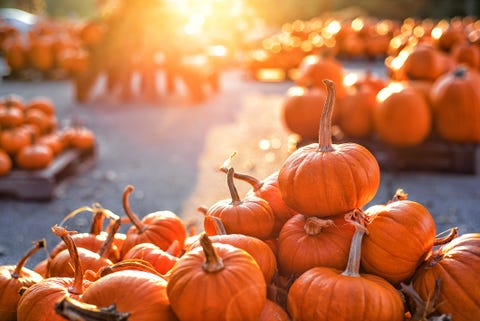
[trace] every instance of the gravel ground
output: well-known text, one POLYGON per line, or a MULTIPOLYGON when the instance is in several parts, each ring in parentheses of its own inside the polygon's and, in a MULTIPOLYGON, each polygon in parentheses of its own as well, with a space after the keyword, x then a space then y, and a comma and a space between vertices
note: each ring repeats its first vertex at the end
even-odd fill
MULTIPOLYGON (((221 91, 210 97, 206 102, 194 105, 190 104, 181 90, 177 95, 163 97, 153 104, 139 98, 128 104, 118 104, 114 99, 98 94, 86 104, 74 103, 72 85, 67 81, 0 81, 0 95, 18 93, 27 99, 39 95, 49 96, 56 106, 58 118, 64 123, 75 118, 94 131, 98 140, 94 167, 65 179, 58 184, 55 197, 49 201, 28 201, 7 197, 0 198, 0 264, 15 264, 36 239, 46 238, 48 248, 59 242, 49 229, 72 210, 98 202, 115 213, 124 215, 121 200, 124 187, 130 183, 136 188, 130 200, 133 210, 141 216, 158 210, 171 210, 186 220, 201 222, 201 215, 195 209, 200 205, 209 206, 221 199, 229 198, 225 175, 216 170, 233 151, 238 152, 233 164, 236 170, 262 179, 279 168, 289 152, 288 134, 280 123, 279 113, 283 95, 293 83, 289 82, 261 83, 245 79, 241 71, 234 70, 223 73, 221 91)), ((461 233, 480 232, 480 174, 472 175, 419 172, 382 172, 380 189, 371 204, 385 203, 398 187, 408 191, 409 199, 425 204, 435 218, 439 232, 458 225, 461 233)), ((88 230, 88 215, 80 215, 66 227, 83 232, 88 230)), ((357 71, 366 68, 364 63, 345 64, 346 71, 357 71)), ((382 64, 370 64, 375 73, 383 75, 382 64)), ((26 266, 32 266, 45 257, 38 253, 26 266)), ((249 188, 239 183, 237 187, 241 193, 249 188)), ((477 154, 477 169, 480 159, 477 154)))

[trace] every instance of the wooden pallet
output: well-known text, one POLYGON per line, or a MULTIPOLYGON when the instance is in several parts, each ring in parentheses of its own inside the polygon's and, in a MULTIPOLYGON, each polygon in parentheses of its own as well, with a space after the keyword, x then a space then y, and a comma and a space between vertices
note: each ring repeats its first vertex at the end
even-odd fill
MULTIPOLYGON (((333 143, 353 142, 361 145, 367 148, 376 158, 382 170, 391 171, 424 171, 467 174, 476 174, 479 161, 480 145, 472 143, 466 144, 451 143, 435 139, 430 139, 417 146, 399 148, 387 145, 381 142, 378 138, 362 139, 355 139, 346 137, 338 138, 333 137, 333 143)), ((297 146, 298 147, 311 143, 299 140, 297 146)))
POLYGON ((12 197, 23 200, 42 201, 47 201, 53 199, 55 195, 55 191, 59 183, 68 177, 82 172, 92 167, 95 160, 95 149, 81 151, 77 149, 69 149, 56 157, 50 166, 46 169, 34 171, 29 171, 14 169, 7 175, 0 178, 0 197, 12 197))

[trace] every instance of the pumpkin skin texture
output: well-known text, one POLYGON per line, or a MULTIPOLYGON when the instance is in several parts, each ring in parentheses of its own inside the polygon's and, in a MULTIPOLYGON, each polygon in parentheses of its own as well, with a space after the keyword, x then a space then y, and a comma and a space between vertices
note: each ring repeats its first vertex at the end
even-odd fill
POLYGON ((441 138, 451 142, 463 143, 480 142, 480 95, 478 88, 480 85, 480 77, 478 73, 470 69, 463 67, 459 67, 452 72, 446 74, 439 78, 432 86, 430 94, 433 111, 434 126, 435 130, 441 138))
POLYGON ((310 269, 293 282, 288 293, 287 302, 287 310, 294 321, 314 321, 333 320, 352 321, 365 320, 388 321, 404 321, 404 309, 402 300, 396 289, 385 280, 375 275, 367 274, 359 274, 361 250, 361 239, 365 230, 357 231, 353 236, 347 268, 343 271, 326 267, 315 267, 310 269))
POLYGON ((339 269, 343 269, 347 263, 350 245, 354 230, 353 225, 344 220, 344 216, 340 215, 329 219, 325 219, 297 214, 286 222, 280 233, 277 244, 278 248, 278 252, 277 256, 281 275, 288 277, 293 276, 298 276, 310 269, 316 266, 324 266, 339 269))
POLYGON ((11 171, 12 167, 12 161, 9 155, 4 151, 0 149, 0 176, 2 176, 6 175, 11 171))
POLYGON ((461 235, 450 242, 438 248, 420 267, 416 273, 412 283, 414 288, 425 301, 432 295, 437 277, 440 279, 440 290, 437 302, 437 309, 438 314, 451 314, 453 321, 459 321, 480 320, 480 284, 477 277, 480 273, 480 233, 469 233, 461 235))
POLYGON ((423 142, 429 134, 432 126, 431 113, 427 100, 420 92, 413 88, 401 83, 391 83, 377 94, 377 107, 374 111, 374 122, 376 131, 381 141, 387 144, 398 147, 415 146, 423 142))
POLYGON ((152 264, 156 271, 162 274, 166 274, 174 265, 178 261, 178 257, 175 256, 168 252, 161 249, 157 246, 153 244, 149 243, 140 243, 131 248, 125 255, 123 259, 125 260, 132 259, 139 259, 144 260, 152 264))
POLYGON ((377 275, 384 278, 393 284, 398 284, 411 278, 416 269, 431 252, 434 244, 436 232, 434 220, 430 213, 422 204, 404 199, 391 202, 386 205, 373 205, 364 211, 370 221, 367 227, 369 232, 363 239, 362 250, 362 266, 366 272, 377 275))
POLYGON ((258 321, 266 302, 266 286, 264 276, 252 256, 243 250, 236 248, 231 245, 211 242, 205 233, 200 238, 202 247, 197 247, 184 254, 172 270, 168 278, 167 293, 173 310, 180 321, 194 320, 199 321, 258 321))
POLYGON ((94 282, 84 293, 81 299, 84 303, 93 304, 99 306, 110 306, 114 301, 118 311, 131 313, 128 320, 135 321, 148 321, 152 320, 165 321, 174 321, 176 319, 170 306, 166 291, 167 281, 160 276, 147 272, 132 270, 123 270, 106 275, 94 282))
POLYGON ((355 208, 360 208, 373 199, 378 189, 380 181, 380 170, 377 160, 365 147, 354 143, 332 144, 331 131, 331 118, 335 89, 333 82, 329 80, 324 80, 328 90, 327 100, 323 111, 319 135, 319 143, 313 143, 300 148, 294 152, 285 160, 280 169, 278 178, 279 186, 283 200, 293 210, 304 215, 324 217, 347 213, 355 208))
POLYGON ((290 321, 290 319, 288 315, 284 309, 276 303, 274 301, 268 300, 267 301, 258 321, 290 321))

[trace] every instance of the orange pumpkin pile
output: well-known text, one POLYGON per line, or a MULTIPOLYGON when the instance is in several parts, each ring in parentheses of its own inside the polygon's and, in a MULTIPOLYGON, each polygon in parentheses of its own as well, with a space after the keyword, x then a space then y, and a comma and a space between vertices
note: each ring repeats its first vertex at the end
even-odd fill
POLYGON ((368 150, 355 143, 332 144, 330 129, 336 87, 332 81, 324 80, 328 92, 322 115, 318 141, 299 149, 286 158, 278 171, 262 180, 235 172, 230 160, 221 166, 231 197, 199 209, 203 215, 203 232, 187 234, 187 223, 170 210, 160 210, 140 217, 133 211, 129 199, 135 188, 130 185, 125 188, 122 201, 126 217, 121 217, 97 204, 76 209, 51 229, 61 240, 32 271, 24 269, 26 257, 15 267, 4 267, 9 273, 1 285, 13 294, 0 300, 0 310, 10 311, 9 320, 23 321, 77 319, 82 316, 89 320, 190 320, 283 320, 319 321, 324 320, 426 321, 441 316, 457 321, 480 319, 480 292, 475 281, 480 275, 480 233, 460 234, 455 227, 446 237, 438 237, 433 217, 425 206, 408 198, 400 188, 389 203, 368 205, 378 191, 380 174, 378 164, 368 150), (69 220, 81 213, 92 215, 90 232, 78 233, 66 230, 69 220), (244 196, 238 195, 235 180, 249 183, 252 187, 244 196), (31 274, 40 275, 29 284, 26 280, 31 274), (122 224, 130 224, 124 233, 118 231, 122 224))
POLYGON ((26 100, 19 95, 11 94, 0 97, 0 176, 7 175, 12 169, 29 170, 40 170, 48 167, 56 157, 68 148, 75 148, 86 150, 93 148, 95 141, 95 137, 92 131, 82 126, 72 125, 59 129, 57 116, 54 104, 48 97, 38 96, 26 100))

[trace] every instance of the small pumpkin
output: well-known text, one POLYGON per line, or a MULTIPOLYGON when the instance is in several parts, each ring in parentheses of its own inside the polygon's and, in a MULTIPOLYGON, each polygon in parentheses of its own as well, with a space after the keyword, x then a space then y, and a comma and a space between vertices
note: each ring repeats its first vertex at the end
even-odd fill
POLYGON ((335 96, 335 86, 332 80, 324 80, 328 93, 322 115, 319 132, 319 141, 300 148, 291 154, 283 163, 279 172, 278 181, 282 197, 286 204, 292 209, 304 215, 324 217, 347 213, 355 208, 360 208, 373 199, 378 189, 380 181, 380 169, 377 160, 365 147, 355 143, 332 144, 331 125, 331 118, 335 96))
POLYGON ((174 244, 166 250, 162 250, 157 246, 151 243, 142 243, 138 244, 133 247, 124 255, 123 260, 140 259, 151 263, 155 270, 162 274, 166 274, 174 265, 178 261, 178 257, 174 254, 179 252, 172 247, 178 247, 178 241, 174 241, 174 244))
POLYGON ((47 168, 54 160, 54 155, 50 147, 46 145, 36 141, 35 140, 32 144, 22 147, 18 152, 15 157, 15 163, 18 168, 25 170, 39 170, 47 168))
POLYGON ((4 176, 11 172, 12 166, 12 161, 10 157, 4 150, 0 149, 0 176, 4 176))
POLYGON ((241 199, 234 184, 234 169, 230 167, 227 174, 227 184, 231 195, 231 199, 220 200, 211 206, 207 211, 206 216, 211 216, 218 217, 224 225, 227 233, 232 234, 238 233, 253 236, 262 239, 267 239, 272 232, 275 222, 275 218, 272 209, 267 201, 254 195, 247 196, 241 199))
POLYGON ((249 253, 228 244, 212 243, 208 236, 203 233, 200 238, 201 247, 194 248, 183 255, 168 276, 167 294, 174 312, 180 321, 194 320, 201 321, 215 320, 222 321, 258 321, 267 299, 267 290, 264 276, 257 264, 249 253))
POLYGON ((14 128, 7 129, 0 132, 0 147, 8 154, 13 157, 19 152, 19 150, 31 144, 33 135, 27 130, 23 127, 18 127, 14 128))

